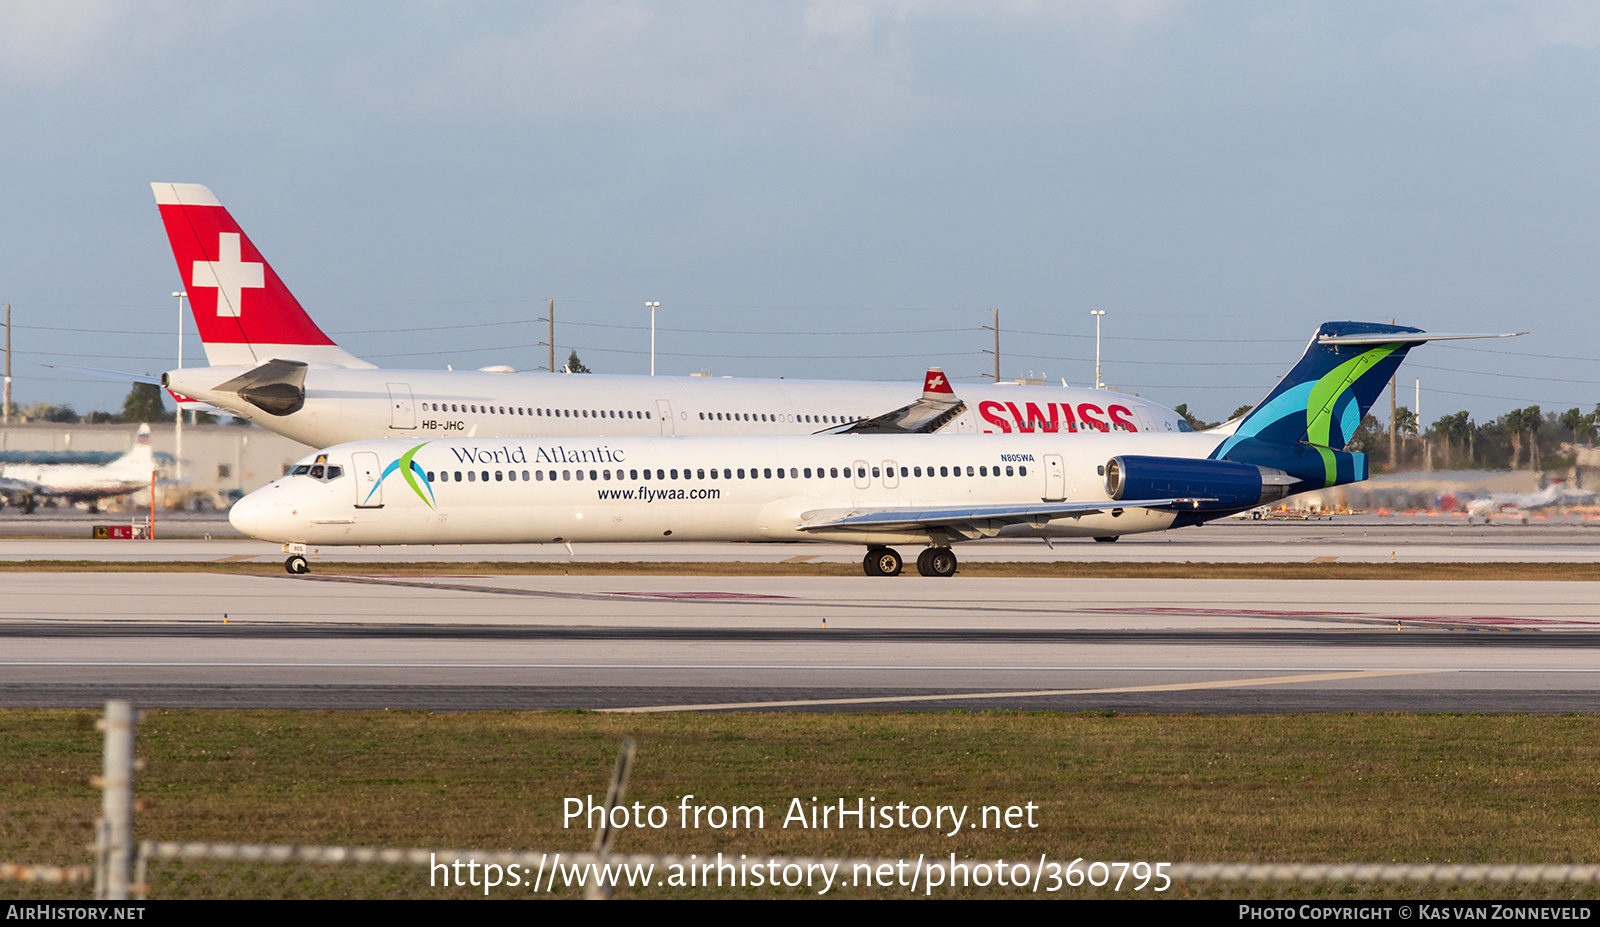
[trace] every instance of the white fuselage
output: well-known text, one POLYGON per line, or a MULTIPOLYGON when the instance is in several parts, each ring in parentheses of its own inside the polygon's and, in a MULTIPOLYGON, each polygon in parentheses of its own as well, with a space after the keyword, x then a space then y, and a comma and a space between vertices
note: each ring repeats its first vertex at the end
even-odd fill
POLYGON ((232 524, 251 536, 292 544, 347 545, 603 541, 678 541, 823 540, 873 544, 955 541, 990 536, 1099 536, 1146 532, 1172 527, 1176 516, 1170 510, 1127 508, 1019 525, 974 530, 940 539, 921 529, 806 529, 822 514, 874 509, 1029 504, 1043 500, 1108 501, 1102 467, 1115 454, 1203 458, 1223 440, 1216 433, 1134 434, 1128 433, 1000 435, 849 435, 700 438, 627 437, 356 442, 327 449, 302 461, 292 473, 246 496, 232 507, 232 524), (338 477, 327 479, 327 467, 339 467, 338 477))
MULTIPOLYGON (((915 385, 897 382, 844 381, 399 370, 313 366, 306 370, 304 406, 290 415, 273 415, 218 387, 252 368, 242 366, 190 368, 168 372, 166 384, 174 391, 215 406, 314 447, 385 437, 418 438, 662 435, 725 436, 751 434, 806 435, 897 409, 918 398, 915 385)), ((1054 430, 1070 435, 1096 431, 1177 433, 1189 427, 1175 412, 1129 394, 1080 388, 962 384, 956 393, 970 408, 944 431, 958 433, 1016 433, 1054 430)))

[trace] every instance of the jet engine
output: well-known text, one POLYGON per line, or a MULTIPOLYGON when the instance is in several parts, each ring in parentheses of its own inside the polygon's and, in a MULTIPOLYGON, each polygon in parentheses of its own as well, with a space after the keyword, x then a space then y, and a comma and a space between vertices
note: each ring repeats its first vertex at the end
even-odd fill
POLYGON ((1112 458, 1104 467, 1107 494, 1115 501, 1144 499, 1177 498, 1197 500, 1201 511, 1240 510, 1275 501, 1288 495, 1295 480, 1282 472, 1252 465, 1207 459, 1177 458, 1125 455, 1112 458))
POLYGON ((303 407, 305 398, 304 381, 308 365, 302 362, 273 359, 215 388, 233 392, 252 405, 272 415, 283 416, 299 411, 303 407))

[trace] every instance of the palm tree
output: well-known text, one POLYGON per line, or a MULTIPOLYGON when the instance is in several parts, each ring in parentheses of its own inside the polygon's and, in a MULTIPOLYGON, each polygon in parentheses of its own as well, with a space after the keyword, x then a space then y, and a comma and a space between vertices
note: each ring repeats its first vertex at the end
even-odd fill
POLYGON ((1522 432, 1525 426, 1524 410, 1513 410, 1501 416, 1501 421, 1512 444, 1512 455, 1510 463, 1512 471, 1518 469, 1521 456, 1522 438, 1522 432))
POLYGON ((1560 424, 1572 435, 1574 442, 1586 439, 1591 445, 1597 436, 1597 429, 1593 416, 1582 413, 1579 408, 1574 407, 1563 413, 1560 417, 1560 424))
POLYGON ((1460 412, 1442 417, 1433 424, 1431 431, 1442 438, 1444 446, 1444 468, 1449 469, 1451 465, 1451 451, 1452 441, 1465 437, 1469 434, 1472 427, 1468 419, 1470 414, 1464 410, 1460 412))

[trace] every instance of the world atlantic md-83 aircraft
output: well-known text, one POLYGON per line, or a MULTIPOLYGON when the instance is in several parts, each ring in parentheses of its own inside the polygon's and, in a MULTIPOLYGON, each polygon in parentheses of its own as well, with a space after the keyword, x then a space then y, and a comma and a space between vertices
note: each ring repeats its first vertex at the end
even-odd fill
MULTIPOLYGON (((488 367, 477 371, 380 369, 342 349, 317 326, 212 191, 198 184, 154 183, 154 194, 210 365, 169 371, 159 379, 162 386, 314 447, 365 439, 559 435, 564 436, 810 434, 877 419, 870 431, 904 431, 906 385, 894 382, 592 375, 576 376, 488 367)), ((1127 394, 1082 387, 963 386, 964 406, 937 422, 937 430, 960 433, 1054 430, 1073 435, 1088 432, 1179 432, 1190 428, 1175 411, 1127 394)), ((911 416, 929 427, 930 418, 911 416)))
POLYGON ((1427 340, 1495 336, 1427 334, 1413 328, 1353 321, 1322 324, 1297 364, 1249 414, 1216 430, 1168 434, 1096 432, 1086 434, 773 436, 762 437, 377 440, 339 445, 305 458, 287 475, 244 497, 229 512, 232 524, 247 535, 284 543, 289 573, 307 572, 306 545, 559 542, 812 540, 863 544, 868 575, 897 575, 903 562, 891 545, 925 545, 916 562, 921 575, 951 576, 958 565, 952 544, 989 537, 1109 537, 1199 524, 1301 492, 1366 479, 1366 455, 1342 450, 1410 348, 1427 340))

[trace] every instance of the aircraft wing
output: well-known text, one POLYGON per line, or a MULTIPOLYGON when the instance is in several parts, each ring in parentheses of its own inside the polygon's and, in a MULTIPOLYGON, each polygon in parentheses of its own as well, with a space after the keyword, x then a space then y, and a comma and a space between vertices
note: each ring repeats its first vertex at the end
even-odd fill
POLYGON ((797 528, 803 531, 836 530, 909 530, 939 528, 970 536, 988 536, 1007 525, 1018 524, 1040 525, 1054 518, 1081 516, 1128 508, 1166 508, 1209 500, 1180 498, 1166 498, 1126 501, 1070 502, 1046 502, 1025 505, 1007 504, 969 506, 908 506, 873 509, 836 509, 805 512, 797 528))
POLYGON ((940 367, 930 367, 925 377, 923 396, 910 404, 874 417, 822 430, 817 434, 891 434, 934 433, 939 431, 966 411, 969 407, 955 395, 940 367))

